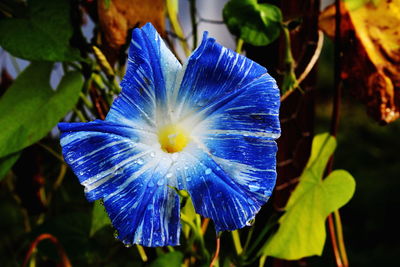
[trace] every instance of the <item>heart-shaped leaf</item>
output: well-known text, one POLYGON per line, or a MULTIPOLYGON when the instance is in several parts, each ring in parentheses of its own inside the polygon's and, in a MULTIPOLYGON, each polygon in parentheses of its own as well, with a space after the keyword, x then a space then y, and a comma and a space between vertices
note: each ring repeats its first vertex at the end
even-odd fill
POLYGON ((261 254, 289 260, 294 260, 314 255, 321 255, 326 237, 325 224, 326 217, 332 212, 338 209, 347 203, 351 198, 355 190, 355 182, 353 177, 347 172, 343 170, 334 170, 326 179, 322 179, 326 165, 336 146, 336 139, 328 134, 321 134, 314 137, 311 155, 307 165, 300 178, 300 182, 292 194, 285 208, 285 212, 279 221, 280 226, 278 230, 266 243, 262 250, 261 254))
POLYGON ((49 85, 50 72, 53 64, 42 62, 40 63, 33 63, 23 72, 19 75, 12 85, 0 99, 0 158, 16 152, 36 142, 45 136, 69 110, 71 110, 77 101, 83 84, 83 80, 81 74, 77 72, 68 72, 62 79, 55 92, 49 85))
POLYGON ((80 59, 79 50, 71 47, 70 42, 73 32, 70 16, 70 1, 66 0, 29 0, 26 14, 21 17, 8 18, 0 20, 0 46, 15 56, 21 58, 29 60, 62 61, 71 61, 80 59))
POLYGON ((257 46, 262 46, 267 45, 279 37, 282 27, 282 15, 280 9, 274 5, 263 3, 258 5, 257 0, 231 0, 224 6, 223 13, 223 18, 231 33, 244 40, 244 42, 257 46))

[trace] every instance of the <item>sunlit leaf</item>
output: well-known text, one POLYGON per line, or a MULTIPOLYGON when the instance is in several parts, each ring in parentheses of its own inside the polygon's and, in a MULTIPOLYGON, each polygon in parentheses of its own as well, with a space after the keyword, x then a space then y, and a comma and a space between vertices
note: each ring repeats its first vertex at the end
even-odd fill
POLYGON ((256 0, 230 0, 225 6, 223 10, 223 18, 231 33, 244 40, 244 42, 254 45, 259 46, 267 45, 279 37, 282 25, 282 15, 280 9, 273 5, 264 3, 258 4, 256 0))
POLYGON ((92 218, 90 234, 91 236, 93 235, 99 230, 104 227, 108 225, 111 225, 111 222, 106 212, 104 206, 99 202, 101 201, 95 201, 94 204, 92 214, 92 218))
POLYGON ((182 252, 178 251, 174 251, 166 254, 161 255, 154 261, 150 264, 150 267, 179 267, 182 265, 183 259, 184 256, 182 252))
POLYGON ((22 17, 7 18, 0 20, 0 46, 15 56, 26 59, 31 60, 62 61, 71 61, 80 59, 79 50, 71 47, 70 42, 73 32, 70 16, 70 1, 66 0, 28 0, 27 14, 22 17))
MULTIPOLYGON (((383 123, 389 123, 399 118, 400 114, 400 34, 399 30, 400 20, 400 0, 394 0, 392 1, 369 1, 365 4, 361 5, 356 8, 349 4, 354 1, 347 1, 342 5, 341 34, 342 43, 352 45, 343 45, 343 65, 341 76, 345 83, 346 88, 350 88, 353 94, 362 100, 367 106, 368 113, 377 120, 383 123)), ((319 26, 328 36, 333 37, 335 30, 335 7, 331 6, 323 11, 319 19, 319 26)))
POLYGON ((33 63, 23 72, 18 77, 0 100, 0 123, 1 127, 0 136, 0 158, 18 151, 36 142, 45 136, 69 110, 71 110, 77 101, 83 84, 83 80, 80 73, 74 72, 68 72, 62 79, 56 91, 51 88, 49 84, 50 73, 52 69, 52 63, 33 63))
POLYGON ((326 179, 322 179, 326 165, 336 146, 336 140, 331 136, 327 134, 320 134, 315 137, 313 141, 311 155, 307 165, 300 178, 300 181, 290 198, 286 206, 284 215, 280 218, 278 231, 268 240, 262 250, 261 254, 289 260, 294 260, 314 255, 321 255, 326 237, 325 224, 325 219, 330 213, 346 204, 351 198, 355 190, 355 182, 352 176, 347 172, 343 170, 334 170, 326 179))

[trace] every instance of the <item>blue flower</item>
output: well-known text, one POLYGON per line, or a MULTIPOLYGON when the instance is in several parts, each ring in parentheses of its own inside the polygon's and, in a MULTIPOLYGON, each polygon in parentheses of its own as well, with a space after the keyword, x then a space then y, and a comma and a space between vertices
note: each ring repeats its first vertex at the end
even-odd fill
POLYGON ((193 202, 196 212, 213 220, 217 231, 233 230, 247 226, 271 195, 276 179, 276 139, 281 134, 278 115, 280 102, 279 91, 275 81, 262 66, 220 45, 205 33, 201 44, 182 66, 168 49, 152 25, 148 24, 142 28, 133 30, 126 74, 121 84, 122 92, 115 100, 105 120, 97 120, 87 123, 60 123, 62 149, 64 157, 84 187, 87 199, 91 201, 102 199, 113 225, 118 230, 118 238, 126 244, 138 244, 149 247, 179 244, 180 230, 180 215, 179 198, 174 189, 187 190, 193 202))

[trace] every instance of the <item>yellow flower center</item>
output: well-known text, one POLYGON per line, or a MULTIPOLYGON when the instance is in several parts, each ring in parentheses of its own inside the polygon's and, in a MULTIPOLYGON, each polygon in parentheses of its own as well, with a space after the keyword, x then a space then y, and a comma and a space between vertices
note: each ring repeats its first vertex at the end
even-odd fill
POLYGON ((186 146, 189 141, 189 136, 186 131, 177 125, 171 124, 173 125, 167 125, 160 129, 158 133, 158 138, 161 145, 161 147, 165 152, 172 153, 178 152, 183 150, 186 146))

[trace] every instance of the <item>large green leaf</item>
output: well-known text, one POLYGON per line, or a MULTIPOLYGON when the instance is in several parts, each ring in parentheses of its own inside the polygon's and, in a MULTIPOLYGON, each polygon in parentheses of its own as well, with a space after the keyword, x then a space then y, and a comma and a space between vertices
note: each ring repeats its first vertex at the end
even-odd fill
POLYGON ((83 84, 82 76, 77 72, 68 72, 62 79, 55 92, 49 85, 49 79, 53 64, 41 62, 42 63, 33 63, 22 73, 17 78, 12 85, 0 99, 0 158, 18 151, 36 142, 45 136, 69 110, 71 110, 77 101, 83 84))
POLYGON ((22 17, 15 17, 0 20, 0 46, 15 56, 29 60, 64 61, 70 61, 80 59, 78 50, 70 46, 70 42, 73 32, 70 16, 70 1, 66 0, 29 0, 26 14, 22 17))
POLYGON ((231 33, 244 40, 244 42, 254 45, 259 46, 267 45, 279 37, 282 25, 282 15, 280 9, 274 5, 263 3, 258 5, 257 0, 230 0, 225 6, 223 10, 223 18, 231 33))
POLYGON ((178 251, 174 251, 166 254, 161 255, 154 261, 150 264, 150 267, 180 267, 182 264, 184 256, 182 252, 178 251))
POLYGON ((108 225, 111 225, 111 222, 106 211, 105 210, 104 206, 101 204, 99 200, 94 202, 93 210, 92 213, 92 217, 90 235, 92 236, 99 230, 108 225))
POLYGON ((278 230, 266 243, 261 252, 265 255, 290 260, 294 260, 314 255, 321 255, 326 237, 325 225, 324 223, 327 216, 347 203, 351 198, 355 190, 355 182, 352 176, 347 172, 343 170, 334 170, 326 179, 322 179, 326 165, 336 146, 336 139, 328 134, 322 134, 316 136, 313 141, 311 155, 307 165, 300 178, 300 182, 292 194, 285 208, 285 212, 279 221, 280 225, 278 230))

